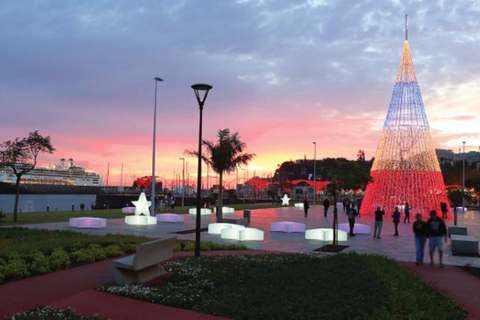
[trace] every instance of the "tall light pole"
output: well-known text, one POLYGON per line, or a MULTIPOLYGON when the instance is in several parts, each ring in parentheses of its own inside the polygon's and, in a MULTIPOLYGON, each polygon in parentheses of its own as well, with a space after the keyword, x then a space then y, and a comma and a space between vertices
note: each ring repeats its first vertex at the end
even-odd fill
POLYGON ((245 174, 246 170, 245 168, 240 169, 243 171, 244 180, 243 187, 243 201, 245 204, 246 192, 245 190, 247 189, 245 188, 246 186, 246 178, 245 174))
POLYGON ((185 188, 185 158, 180 158, 178 159, 183 160, 182 178, 182 208, 184 205, 185 188))
POLYGON ((462 212, 465 212, 465 145, 466 141, 463 141, 463 171, 462 188, 462 212))
POLYGON ((314 185, 313 202, 313 208, 315 208, 316 202, 316 142, 313 142, 314 146, 314 179, 314 185))
POLYGON ((155 216, 155 204, 156 206, 155 197, 155 166, 156 148, 155 150, 156 144, 156 116, 157 94, 157 83, 164 80, 158 77, 154 77, 155 83, 155 93, 154 100, 153 133, 153 144, 152 165, 151 190, 151 216, 155 216))
POLYGON ((212 86, 205 84, 195 84, 190 87, 194 90, 199 107, 200 114, 199 121, 199 129, 198 152, 198 162, 197 185, 197 199, 196 218, 195 241, 195 256, 198 257, 200 256, 200 239, 201 217, 201 175, 202 153, 202 117, 203 107, 209 91, 212 89, 212 86), (203 95, 203 97, 200 96, 203 95))

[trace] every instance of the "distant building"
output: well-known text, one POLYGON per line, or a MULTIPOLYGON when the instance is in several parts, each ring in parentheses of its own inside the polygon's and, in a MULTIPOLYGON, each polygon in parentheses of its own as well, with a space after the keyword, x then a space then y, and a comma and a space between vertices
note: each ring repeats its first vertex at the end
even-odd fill
POLYGON ((461 152, 457 154, 456 153, 455 161, 458 162, 463 161, 464 156, 465 158, 465 162, 469 165, 477 164, 480 163, 480 152, 476 151, 470 151, 468 152, 464 152, 466 153, 461 152))
POLYGON ((436 154, 439 164, 448 163, 454 164, 453 163, 455 160, 456 155, 455 154, 452 150, 446 149, 435 149, 436 154))

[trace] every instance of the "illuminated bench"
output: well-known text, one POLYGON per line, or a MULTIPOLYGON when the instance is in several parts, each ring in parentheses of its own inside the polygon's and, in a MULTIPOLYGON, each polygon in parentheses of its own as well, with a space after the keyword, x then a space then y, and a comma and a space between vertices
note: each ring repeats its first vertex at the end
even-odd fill
POLYGON ((112 261, 110 267, 113 274, 114 281, 118 284, 143 284, 156 279, 165 274, 166 272, 161 263, 172 258, 173 248, 177 237, 171 237, 173 238, 160 239, 140 244, 137 249, 136 254, 128 256, 124 258, 112 261))
POLYGON ((174 222, 172 223, 179 222, 184 222, 185 220, 185 219, 184 215, 169 213, 165 213, 163 214, 157 214, 156 217, 157 221, 160 222, 174 222))
POLYGON ((212 223, 208 225, 208 234, 221 234, 222 230, 225 229, 244 229, 245 227, 246 226, 233 224, 227 223, 212 223))
POLYGON ((294 207, 300 208, 304 208, 304 203, 296 203, 295 202, 294 207))
POLYGON ((259 229, 253 228, 245 228, 243 229, 239 229, 239 241, 264 241, 264 231, 259 229))
POLYGON ((237 228, 233 228, 227 227, 228 228, 223 228, 221 231, 221 237, 222 239, 239 240, 239 231, 241 231, 237 228))
POLYGON ((70 218, 69 221, 69 225, 70 227, 79 228, 99 228, 106 227, 106 219, 102 218, 86 217, 80 217, 78 218, 70 218))
MULTIPOLYGON (((210 215, 212 213, 211 209, 205 208, 200 208, 200 215, 210 215)), ((197 211, 197 208, 190 208, 189 210, 189 214, 196 215, 197 211)))
MULTIPOLYGON (((354 234, 370 234, 371 232, 371 227, 367 225, 355 223, 354 228, 353 230, 354 234)), ((346 232, 350 232, 350 228, 348 223, 340 223, 342 224, 338 224, 338 229, 346 232)))
POLYGON ((276 232, 285 232, 289 233, 296 232, 305 232, 306 227, 305 224, 301 223, 286 221, 280 221, 282 222, 277 222, 271 223, 271 231, 276 232))
MULTIPOLYGON (((332 241, 333 239, 333 229, 331 228, 318 228, 314 229, 310 229, 306 230, 305 235, 305 239, 310 240, 332 241)), ((348 233, 344 231, 340 230, 338 230, 337 236, 337 240, 340 241, 347 241, 348 239, 348 233)))
POLYGON ((124 213, 133 213, 134 215, 136 208, 137 207, 126 207, 122 208, 121 212, 124 213))
MULTIPOLYGON (((235 208, 227 207, 222 207, 222 213, 234 213, 235 210, 233 209, 235 208)), ((214 209, 214 212, 216 212, 216 206, 214 209)))
POLYGON ((156 225, 157 223, 157 218, 152 216, 136 215, 132 216, 126 216, 125 219, 125 223, 128 225, 156 225))

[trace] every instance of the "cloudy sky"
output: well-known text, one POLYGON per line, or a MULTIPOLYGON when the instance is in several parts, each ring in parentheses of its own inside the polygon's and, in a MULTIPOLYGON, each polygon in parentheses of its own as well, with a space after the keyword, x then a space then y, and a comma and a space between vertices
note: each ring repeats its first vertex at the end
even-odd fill
MULTIPOLYGON (((313 141, 317 141, 317 158, 342 156, 354 160, 359 149, 364 150, 368 159, 374 156, 389 102, 404 40, 404 14, 409 13, 409 40, 417 74, 436 147, 457 150, 466 141, 467 150, 478 150, 480 143, 479 91, 480 87, 480 3, 476 0, 438 1, 366 0, 136 0, 71 0, 0 0, 0 111, 0 141, 23 137, 34 130, 50 136, 57 151, 52 155, 42 155, 40 160, 45 164, 56 163, 61 158, 74 158, 75 164, 105 175, 110 162, 109 184, 119 184, 121 167, 129 185, 133 176, 151 175, 153 116, 155 85, 154 76, 166 80, 158 84, 157 113, 157 175, 167 179, 181 172, 183 151, 197 147, 199 110, 191 86, 195 83, 207 83, 213 86, 204 108, 204 138, 214 140, 217 130, 227 128, 239 133, 249 151, 258 155, 248 168, 249 176, 270 174, 282 161, 313 157, 313 141)), ((195 159, 187 158, 188 170, 193 178, 196 171, 195 159)))

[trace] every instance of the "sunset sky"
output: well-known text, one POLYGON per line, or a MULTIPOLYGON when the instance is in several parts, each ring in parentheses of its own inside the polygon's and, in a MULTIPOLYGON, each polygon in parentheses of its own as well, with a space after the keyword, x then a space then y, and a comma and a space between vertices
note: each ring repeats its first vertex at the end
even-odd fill
POLYGON ((0 111, 0 141, 27 136, 33 129, 50 136, 56 153, 39 157, 42 165, 58 163, 60 158, 74 158, 75 164, 105 175, 110 162, 109 185, 120 184, 121 164, 128 185, 133 178, 151 174, 152 142, 155 76, 166 80, 158 84, 157 111, 157 176, 170 179, 182 169, 181 157, 187 158, 190 175, 196 175, 196 160, 183 155, 184 150, 197 148, 199 111, 191 85, 195 83, 207 83, 213 86, 203 111, 204 139, 214 139, 218 130, 226 128, 239 133, 249 152, 258 154, 248 169, 249 175, 270 175, 283 161, 314 157, 313 141, 317 141, 317 158, 332 157, 355 158, 359 149, 365 150, 367 160, 374 156, 389 103, 404 41, 404 14, 409 13, 409 40, 417 74, 436 148, 458 150, 466 140, 466 150, 478 150, 480 143, 480 3, 476 0, 439 1, 243 0, 156 0, 16 1, 0 0, 0 111))

